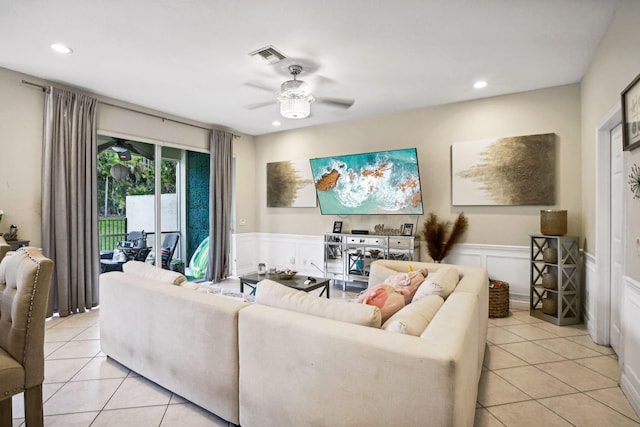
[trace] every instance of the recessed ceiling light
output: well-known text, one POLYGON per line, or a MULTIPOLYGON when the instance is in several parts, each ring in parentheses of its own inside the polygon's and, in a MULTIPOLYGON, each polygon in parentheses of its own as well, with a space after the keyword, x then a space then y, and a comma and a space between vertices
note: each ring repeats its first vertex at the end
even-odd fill
POLYGON ((488 84, 486 81, 482 80, 478 81, 476 81, 473 86, 474 88, 478 89, 485 88, 488 84))
POLYGON ((65 54, 69 54, 73 52, 73 50, 67 46, 64 45, 59 43, 55 43, 50 45, 51 49, 52 49, 57 52, 65 54))
POLYGON ((273 121, 272 124, 274 127, 280 126, 281 124, 281 122, 279 121, 273 121))

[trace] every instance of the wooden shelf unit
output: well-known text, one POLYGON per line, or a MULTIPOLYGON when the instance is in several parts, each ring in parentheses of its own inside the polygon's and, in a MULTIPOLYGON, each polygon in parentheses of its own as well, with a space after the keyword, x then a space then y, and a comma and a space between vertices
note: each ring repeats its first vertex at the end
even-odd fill
POLYGON ((561 326, 580 323, 582 301, 580 281, 580 261, 579 238, 570 236, 531 235, 530 274, 530 315, 561 326), (552 310, 555 305, 555 314, 552 310))

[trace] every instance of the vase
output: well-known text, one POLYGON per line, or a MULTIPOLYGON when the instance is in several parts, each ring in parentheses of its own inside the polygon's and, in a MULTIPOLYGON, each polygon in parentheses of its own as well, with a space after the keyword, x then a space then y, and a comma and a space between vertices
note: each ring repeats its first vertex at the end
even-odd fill
POLYGON ((557 289, 557 280, 555 274, 551 273, 544 273, 542 276, 542 284, 544 288, 553 290, 557 289))
POLYGON ((553 298, 544 298, 542 301, 542 312, 548 315, 556 316, 557 312, 557 301, 553 298))
POLYGON ((567 233, 567 210, 540 210, 540 230, 542 235, 561 236, 567 233))
POLYGON ((557 248, 548 247, 543 249, 543 261, 546 263, 556 263, 557 261, 557 248))

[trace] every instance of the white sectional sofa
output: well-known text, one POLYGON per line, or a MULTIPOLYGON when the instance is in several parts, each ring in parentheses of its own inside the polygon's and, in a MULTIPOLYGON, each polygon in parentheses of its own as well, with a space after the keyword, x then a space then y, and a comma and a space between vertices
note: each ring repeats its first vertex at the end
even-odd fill
MULTIPOLYGON (((219 295, 206 295, 170 284, 171 280, 139 276, 124 266, 126 271, 101 274, 101 343, 106 354, 137 372, 233 423, 244 427, 261 426, 472 426, 486 339, 488 316, 487 270, 473 267, 456 267, 462 277, 426 328, 418 337, 257 303, 251 304, 219 295)), ((372 264, 369 286, 381 283, 389 274, 427 267, 431 272, 441 268, 439 264, 396 261, 378 261, 372 264)), ((312 297, 325 304, 354 304, 312 297)), ((291 301, 297 302, 300 295, 293 295, 291 301)), ((327 310, 335 314, 335 306, 327 310)))

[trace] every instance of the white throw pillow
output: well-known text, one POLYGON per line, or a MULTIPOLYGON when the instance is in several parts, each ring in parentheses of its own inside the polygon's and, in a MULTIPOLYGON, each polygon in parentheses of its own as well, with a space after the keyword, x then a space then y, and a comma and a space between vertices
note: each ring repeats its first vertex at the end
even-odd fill
POLYGON ((424 297, 432 294, 439 295, 443 298, 446 299, 455 288, 459 280, 459 274, 456 268, 451 266, 441 265, 438 269, 431 271, 427 277, 420 286, 413 297, 412 304, 424 297))
POLYGON ((185 276, 180 273, 163 269, 140 261, 130 261, 123 264, 123 272, 127 274, 131 274, 136 276, 158 281, 158 282, 176 285, 179 285, 187 280, 185 276))
POLYGON ((199 283, 193 282, 185 281, 180 284, 180 286, 187 289, 191 289, 197 292, 215 294, 216 292, 210 287, 199 283))
POLYGON ((420 336, 426 328, 445 301, 440 295, 429 295, 404 307, 393 315, 382 325, 382 329, 387 331, 406 334, 414 336, 420 336))
POLYGON ((321 317, 367 326, 379 328, 381 324, 381 313, 379 308, 370 305, 349 303, 345 301, 329 299, 308 294, 307 292, 295 290, 279 283, 266 279, 259 282, 256 289, 255 302, 261 304, 296 312, 309 314, 321 317))

